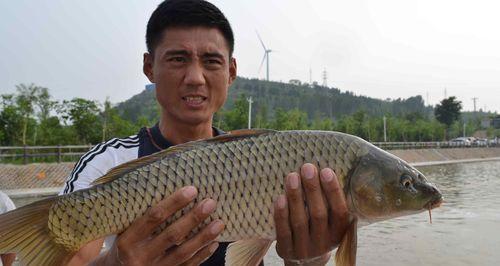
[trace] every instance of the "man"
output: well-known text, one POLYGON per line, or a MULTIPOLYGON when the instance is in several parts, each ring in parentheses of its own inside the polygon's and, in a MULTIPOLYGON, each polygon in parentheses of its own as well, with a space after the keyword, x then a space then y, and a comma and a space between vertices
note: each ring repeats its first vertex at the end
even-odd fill
MULTIPOLYGON (((4 192, 0 191, 0 214, 13 210, 16 208, 14 203, 12 201, 4 192)), ((15 260, 16 256, 14 253, 9 253, 7 254, 0 254, 0 266, 11 266, 15 260)))
MULTIPOLYGON (((172 0, 161 3, 153 13, 148 23, 146 37, 148 52, 144 54, 143 71, 150 81, 156 84, 156 97, 161 107, 160 122, 153 127, 141 129, 138 135, 123 139, 114 139, 98 145, 80 159, 66 183, 64 193, 87 187, 94 180, 118 164, 165 149, 171 146, 194 140, 209 138, 224 133, 212 126, 213 114, 222 107, 226 99, 228 89, 236 77, 237 62, 232 56, 234 45, 233 33, 228 21, 219 9, 206 1, 194 0, 172 0)), ((214 241, 224 228, 222 221, 214 221, 190 238, 186 239, 190 232, 206 219, 216 209, 216 202, 211 199, 204 200, 183 217, 170 225, 160 235, 152 235, 153 230, 171 215, 191 202, 198 191, 193 187, 185 187, 148 210, 144 216, 136 220, 128 229, 113 240, 107 239, 109 249, 96 259, 101 248, 103 240, 97 240, 84 246, 71 261, 69 265, 82 265, 90 261, 96 265, 197 265, 203 262, 207 265, 223 265, 225 251, 228 244, 214 241)), ((324 264, 329 257, 329 253, 339 242, 348 223, 345 200, 333 171, 329 169, 321 169, 321 182, 317 168, 307 163, 301 169, 301 173, 290 173, 286 178, 287 189, 286 196, 280 196, 275 203, 275 219, 277 235, 277 251, 288 266, 307 262, 311 265, 324 264), (305 197, 308 208, 304 206, 305 197)))

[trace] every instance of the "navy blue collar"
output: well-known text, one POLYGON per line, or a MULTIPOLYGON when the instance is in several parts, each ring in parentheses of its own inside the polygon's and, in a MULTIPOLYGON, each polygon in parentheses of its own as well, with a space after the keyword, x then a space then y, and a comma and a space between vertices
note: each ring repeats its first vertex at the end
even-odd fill
MULTIPOLYGON (((150 135, 152 139, 153 144, 157 144, 153 146, 159 146, 156 148, 160 148, 161 150, 166 149, 173 145, 169 140, 165 139, 161 132, 159 128, 159 123, 156 123, 153 127, 149 129, 150 135)), ((227 133, 215 127, 212 127, 213 131, 213 136, 216 136, 225 134, 227 133)))

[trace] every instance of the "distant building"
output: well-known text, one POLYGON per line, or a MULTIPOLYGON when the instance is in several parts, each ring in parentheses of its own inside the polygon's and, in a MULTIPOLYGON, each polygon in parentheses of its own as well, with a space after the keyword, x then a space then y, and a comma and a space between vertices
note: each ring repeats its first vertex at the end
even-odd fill
POLYGON ((145 88, 147 91, 151 90, 155 90, 155 84, 153 83, 149 84, 147 84, 146 83, 145 88))
POLYGON ((300 80, 296 79, 292 79, 288 82, 291 84, 300 86, 302 84, 300 80))
POLYGON ((500 128, 500 116, 497 116, 491 120, 491 126, 495 128, 500 128))
POLYGON ((481 128, 489 128, 491 125, 491 119, 489 118, 483 118, 481 121, 481 128))

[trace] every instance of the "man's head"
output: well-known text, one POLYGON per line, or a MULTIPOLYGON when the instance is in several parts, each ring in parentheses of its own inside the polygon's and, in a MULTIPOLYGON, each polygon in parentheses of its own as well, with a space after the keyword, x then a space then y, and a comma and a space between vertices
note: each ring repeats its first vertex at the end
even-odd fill
POLYGON ((228 21, 219 9, 206 1, 198 0, 167 0, 159 5, 152 15, 148 23, 146 38, 149 53, 144 54, 144 72, 151 82, 156 83, 156 97, 162 108, 162 121, 171 124, 181 124, 195 126, 211 124, 213 114, 222 107, 227 97, 227 90, 236 77, 236 62, 232 55, 234 44, 234 37, 228 21))
POLYGON ((224 14, 214 5, 204 0, 168 0, 161 3, 152 14, 147 25, 146 42, 149 54, 153 54, 157 44, 162 38, 169 28, 184 27, 197 27, 199 26, 218 29, 225 39, 229 49, 230 57, 234 50, 234 36, 230 24, 224 14))

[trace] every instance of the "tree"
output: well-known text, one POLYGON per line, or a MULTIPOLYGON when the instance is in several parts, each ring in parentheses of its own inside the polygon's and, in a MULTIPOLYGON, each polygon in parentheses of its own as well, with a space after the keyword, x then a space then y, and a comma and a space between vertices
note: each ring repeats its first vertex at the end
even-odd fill
POLYGON ((16 97, 16 103, 22 116, 23 121, 22 136, 22 144, 26 146, 26 137, 28 129, 28 125, 31 117, 35 114, 35 106, 36 104, 49 99, 50 97, 46 88, 39 87, 32 84, 29 85, 21 84, 16 86, 18 95, 16 97))
POLYGON ((459 119, 462 106, 461 101, 456 100, 456 96, 452 96, 444 99, 438 104, 437 104, 434 112, 435 116, 438 121, 446 126, 445 133, 445 138, 447 138, 447 132, 450 127, 453 123, 459 119))
POLYGON ((15 102, 15 97, 11 94, 0 95, 2 99, 1 106, 2 109, 0 113, 0 145, 15 145, 20 142, 19 135, 23 128, 23 122, 20 118, 22 117, 21 113, 15 102))
POLYGON ((289 111, 285 111, 279 107, 275 114, 275 118, 272 128, 279 130, 299 130, 308 128, 307 121, 307 114, 299 109, 294 109, 289 111))
POLYGON ((227 127, 226 130, 230 130, 246 128, 248 127, 248 110, 249 106, 245 95, 240 95, 236 101, 235 100, 234 106, 231 110, 225 111, 223 115, 223 119, 227 127))
POLYGON ((99 108, 96 101, 79 98, 75 98, 70 101, 65 100, 61 108, 62 116, 66 121, 70 121, 73 128, 76 134, 82 143, 96 143, 100 141, 102 134, 102 127, 99 118, 100 109, 99 108))

